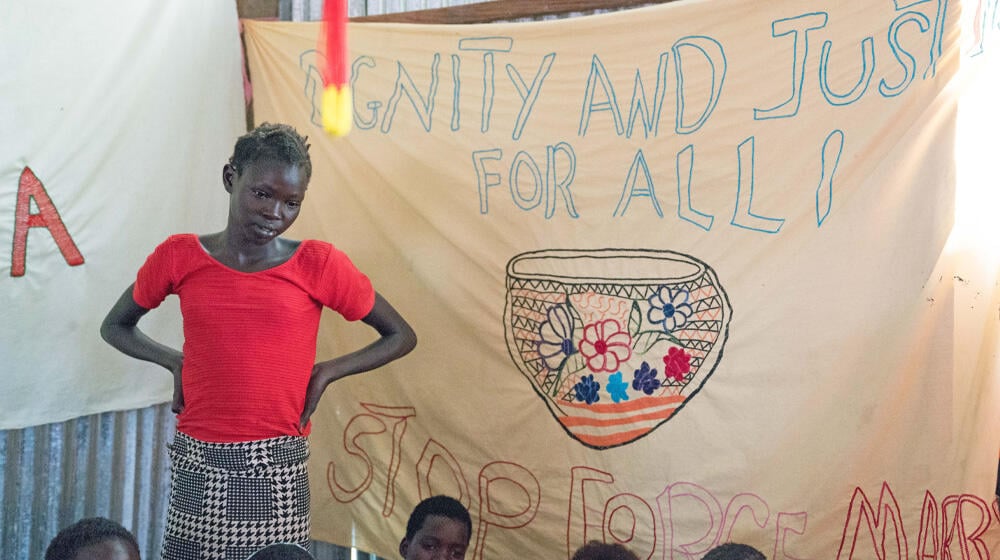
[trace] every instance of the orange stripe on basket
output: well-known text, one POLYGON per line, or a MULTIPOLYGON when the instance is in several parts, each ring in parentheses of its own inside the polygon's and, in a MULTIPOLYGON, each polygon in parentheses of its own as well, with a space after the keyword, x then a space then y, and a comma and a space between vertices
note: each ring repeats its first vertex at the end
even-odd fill
POLYGON ((571 409, 575 412, 591 412, 597 414, 608 414, 618 412, 627 412, 649 408, 656 406, 661 406, 682 403, 687 397, 680 395, 649 398, 641 398, 618 403, 598 404, 588 405, 582 402, 560 403, 561 408, 567 409, 571 409))
POLYGON ((678 408, 672 407, 643 414, 614 418, 596 418, 576 416, 559 418, 559 420, 565 427, 603 427, 629 425, 634 425, 649 420, 664 420, 670 417, 678 408))
POLYGON ((653 428, 643 428, 629 431, 606 435, 594 435, 576 434, 576 437, 583 443, 596 447, 609 447, 629 442, 636 439, 649 432, 653 428))

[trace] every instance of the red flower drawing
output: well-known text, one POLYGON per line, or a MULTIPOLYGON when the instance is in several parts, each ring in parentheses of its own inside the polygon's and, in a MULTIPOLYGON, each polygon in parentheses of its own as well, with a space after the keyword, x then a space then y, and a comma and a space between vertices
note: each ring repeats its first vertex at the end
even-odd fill
POLYGON ((672 378, 678 382, 684 382, 684 376, 691 370, 690 362, 691 355, 681 348, 676 347, 672 347, 668 350, 668 354, 663 357, 665 377, 672 378))
POLYGON ((583 336, 578 345, 579 350, 586 359, 588 367, 595 372, 603 371, 613 373, 619 369, 619 365, 631 357, 631 335, 614 319, 607 319, 584 326, 583 336))

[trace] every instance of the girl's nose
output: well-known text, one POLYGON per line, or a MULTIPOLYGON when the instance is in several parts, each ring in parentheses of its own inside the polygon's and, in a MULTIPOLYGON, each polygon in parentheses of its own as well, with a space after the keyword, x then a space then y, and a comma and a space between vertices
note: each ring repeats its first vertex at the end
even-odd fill
POLYGON ((280 201, 273 200, 264 206, 264 213, 268 218, 275 219, 281 219, 281 205, 280 201))

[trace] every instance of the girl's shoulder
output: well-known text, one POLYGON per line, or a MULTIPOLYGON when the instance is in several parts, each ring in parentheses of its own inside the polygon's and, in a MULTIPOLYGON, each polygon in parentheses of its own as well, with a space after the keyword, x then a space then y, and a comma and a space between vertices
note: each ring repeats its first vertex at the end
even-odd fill
POLYGON ((168 236, 161 244, 166 244, 187 246, 200 243, 200 238, 197 234, 191 233, 176 233, 168 236))
POLYGON ((177 252, 185 252, 201 248, 198 236, 192 233, 180 233, 170 235, 158 244, 154 251, 159 253, 168 252, 174 253, 177 252))
POLYGON ((328 273, 348 269, 352 270, 356 268, 351 258, 343 251, 331 243, 324 241, 312 239, 307 239, 302 241, 293 258, 296 262, 305 267, 316 270, 322 270, 328 273))
POLYGON ((294 250, 294 258, 309 260, 317 260, 315 259, 325 260, 334 248, 330 243, 324 241, 313 239, 306 239, 299 241, 292 241, 296 244, 294 250))

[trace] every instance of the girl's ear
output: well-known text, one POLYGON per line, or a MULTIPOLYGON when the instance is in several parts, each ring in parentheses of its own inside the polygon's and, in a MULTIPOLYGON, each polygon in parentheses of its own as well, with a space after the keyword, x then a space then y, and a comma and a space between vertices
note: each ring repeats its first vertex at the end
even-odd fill
POLYGON ((409 544, 408 539, 405 538, 400 541, 399 548, 399 553, 401 557, 405 559, 407 556, 408 546, 409 544))
POLYGON ((224 165, 222 172, 222 178, 225 189, 228 193, 232 193, 233 182, 235 181, 237 174, 235 167, 228 163, 224 165))

